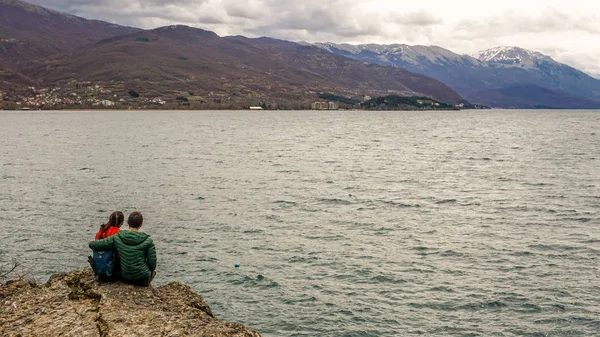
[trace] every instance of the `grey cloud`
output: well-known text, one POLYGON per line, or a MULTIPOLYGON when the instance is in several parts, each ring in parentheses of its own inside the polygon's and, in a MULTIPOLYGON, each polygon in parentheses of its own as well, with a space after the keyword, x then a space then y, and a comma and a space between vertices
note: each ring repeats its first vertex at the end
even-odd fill
POLYGON ((252 1, 246 2, 235 0, 226 0, 222 2, 225 11, 229 16, 246 19, 260 20, 265 15, 265 9, 262 3, 257 1, 252 1))
POLYGON ((337 21, 335 17, 328 11, 321 9, 313 9, 295 13, 284 13, 278 18, 271 22, 258 25, 255 29, 260 31, 267 32, 270 30, 303 30, 312 32, 335 31, 341 30, 348 27, 343 27, 344 23, 337 21))
MULTIPOLYGON (((367 0, 300 0, 172 0, 28 0, 34 3, 60 11, 94 19, 148 29, 171 24, 184 24, 214 31, 220 35, 244 35, 249 37, 266 36, 294 41, 327 42, 437 44, 458 52, 468 51, 472 52, 497 45, 509 43, 531 48, 537 36, 544 37, 554 33, 572 32, 581 36, 587 34, 600 35, 599 17, 593 13, 576 16, 566 14, 556 9, 546 9, 532 15, 513 12, 500 13, 490 18, 479 19, 474 15, 472 19, 466 19, 454 24, 445 24, 443 18, 437 17, 426 11, 395 12, 384 9, 368 11, 367 0)), ((585 70, 589 73, 600 74, 600 60, 596 57, 589 57, 583 54, 551 53, 554 58, 585 70)))
POLYGON ((206 15, 199 15, 197 19, 197 23, 201 25, 221 25, 226 24, 227 21, 222 18, 214 17, 216 16, 206 15))
MULTIPOLYGON (((133 0, 125 2, 121 0, 29 0, 37 4, 73 14, 128 25, 138 25, 142 28, 155 28, 151 25, 163 23, 168 24, 176 23, 198 25, 224 25, 213 28, 238 34, 259 34, 270 35, 274 32, 297 32, 298 36, 331 34, 343 39, 373 36, 384 36, 406 32, 411 35, 409 28, 418 30, 417 35, 429 35, 427 28, 443 24, 444 20, 425 11, 409 12, 391 12, 383 10, 366 13, 356 7, 365 2, 358 0, 331 0, 325 5, 322 0, 251 0, 247 1, 231 0, 212 1, 207 0, 133 0)), ((454 32, 451 38, 464 39, 499 37, 517 33, 530 32, 548 32, 570 30, 585 31, 592 34, 600 34, 600 28, 597 24, 599 18, 594 15, 575 17, 567 15, 557 10, 550 9, 540 12, 541 15, 527 16, 509 12, 500 14, 492 18, 464 20, 450 29, 454 32)))
POLYGON ((443 19, 436 17, 429 13, 424 11, 417 11, 419 12, 406 13, 402 13, 398 15, 393 15, 393 20, 396 24, 414 26, 428 26, 435 25, 443 23, 443 19))
POLYGON ((401 13, 382 11, 368 13, 358 10, 356 6, 365 3, 359 0, 331 0, 325 6, 322 0, 293 1, 289 0, 252 0, 248 1, 230 0, 213 1, 207 0, 176 0, 172 1, 158 0, 134 0, 126 2, 119 0, 32 0, 41 5, 80 16, 144 28, 154 28, 159 25, 176 24, 186 24, 213 30, 220 34, 237 34, 253 36, 263 35, 296 40, 304 38, 314 40, 318 37, 327 36, 335 40, 353 40, 370 37, 389 35, 403 29, 411 36, 422 33, 422 28, 438 24, 443 21, 424 11, 401 13))
POLYGON ((454 27, 455 37, 468 39, 480 37, 487 38, 505 36, 520 33, 542 33, 547 34, 555 32, 574 31, 581 31, 593 34, 600 34, 600 29, 597 24, 597 19, 595 15, 573 17, 557 10, 547 10, 536 16, 530 16, 509 12, 503 13, 492 18, 463 20, 454 27))
MULTIPOLYGON (((144 28, 154 28, 160 25, 166 25, 175 23, 192 25, 198 23, 198 18, 204 18, 204 15, 197 15, 189 10, 192 6, 198 8, 208 3, 208 0, 188 0, 162 1, 158 0, 142 1, 131 1, 125 2, 118 0, 79 0, 75 1, 71 0, 30 0, 34 3, 60 11, 92 19, 97 19, 119 24, 144 28)), ((212 21, 217 21, 212 15, 212 21)))
POLYGON ((268 35, 295 40, 322 40, 322 36, 328 36, 334 41, 366 39, 370 37, 392 37, 401 32, 407 36, 422 35, 431 26, 443 22, 443 20, 423 11, 406 13, 397 13, 384 11, 369 13, 362 12, 357 10, 353 11, 349 1, 334 1, 325 7, 314 1, 312 5, 305 2, 298 4, 290 2, 287 6, 281 6, 281 1, 277 7, 279 9, 273 13, 273 18, 253 27, 247 27, 246 31, 254 35, 268 35))
POLYGON ((564 38, 570 36, 587 42, 578 49, 590 49, 587 44, 594 44, 592 40, 599 41, 600 29, 599 21, 595 14, 574 16, 554 9, 546 9, 535 15, 524 15, 513 12, 503 13, 491 18, 463 20, 449 29, 448 35, 452 47, 465 50, 475 51, 499 45, 515 45, 540 51, 550 56, 559 62, 565 63, 596 77, 600 76, 600 56, 596 53, 589 54, 561 48, 561 41, 551 42, 547 37, 555 35, 564 38))
POLYGON ((193 5, 206 3, 209 1, 207 0, 156 0, 145 0, 141 3, 155 6, 176 5, 193 5))
POLYGON ((600 55, 596 53, 583 53, 559 47, 548 47, 544 48, 540 48, 539 51, 551 56, 557 61, 563 63, 567 64, 588 74, 596 78, 600 79, 600 55))

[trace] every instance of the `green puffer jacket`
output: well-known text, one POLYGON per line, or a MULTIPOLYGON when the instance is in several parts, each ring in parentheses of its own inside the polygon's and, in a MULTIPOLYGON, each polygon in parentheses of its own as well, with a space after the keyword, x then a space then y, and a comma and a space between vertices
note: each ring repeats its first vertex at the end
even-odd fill
POLYGON ((123 230, 114 235, 101 240, 89 242, 89 247, 93 250, 116 250, 119 257, 123 278, 127 280, 137 280, 148 279, 152 271, 156 269, 157 260, 155 246, 149 235, 141 232, 123 230))

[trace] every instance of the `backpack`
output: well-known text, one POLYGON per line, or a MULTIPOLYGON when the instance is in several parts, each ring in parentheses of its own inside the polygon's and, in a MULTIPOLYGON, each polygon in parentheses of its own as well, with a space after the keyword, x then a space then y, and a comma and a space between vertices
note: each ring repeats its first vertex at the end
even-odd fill
POLYGON ((94 272, 98 277, 100 281, 111 281, 116 279, 115 266, 115 254, 112 250, 102 251, 98 251, 94 250, 90 264, 94 272))

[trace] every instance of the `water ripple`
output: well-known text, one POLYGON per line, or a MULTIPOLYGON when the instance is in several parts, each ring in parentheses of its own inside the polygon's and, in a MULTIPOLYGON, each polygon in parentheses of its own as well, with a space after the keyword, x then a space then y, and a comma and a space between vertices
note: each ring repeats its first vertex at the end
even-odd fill
POLYGON ((596 158, 600 158, 599 115, 598 111, 487 111, 435 112, 307 112, 267 111, 256 113, 226 111, 214 112, 5 112, 0 113, 0 132, 2 136, 0 186, 0 264, 16 257, 23 260, 35 277, 43 280, 56 271, 82 268, 89 253, 86 244, 113 210, 144 212, 144 228, 158 245, 158 285, 175 279, 188 283, 206 298, 218 318, 248 324, 267 337, 292 336, 596 336, 600 330, 598 270, 600 255, 600 194, 596 158))

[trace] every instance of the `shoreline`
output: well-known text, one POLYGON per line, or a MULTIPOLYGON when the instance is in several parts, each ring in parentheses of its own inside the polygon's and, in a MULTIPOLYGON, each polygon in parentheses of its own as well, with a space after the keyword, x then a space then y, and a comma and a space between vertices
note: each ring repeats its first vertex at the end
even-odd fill
POLYGON ((424 109, 394 110, 390 109, 382 110, 360 109, 325 109, 321 110, 305 109, 265 109, 261 110, 241 109, 164 109, 154 108, 150 109, 146 108, 134 109, 107 109, 85 108, 77 109, 0 109, 0 112, 98 112, 102 111, 113 112, 148 112, 152 111, 169 112, 171 111, 176 112, 186 111, 191 112, 216 112, 220 111, 227 112, 250 112, 254 113, 265 112, 274 112, 278 111, 283 112, 349 112, 357 111, 364 112, 427 112, 452 111, 454 112, 463 111, 550 111, 600 111, 600 109, 587 109, 575 108, 571 109, 561 108, 497 108, 475 109, 424 109))

